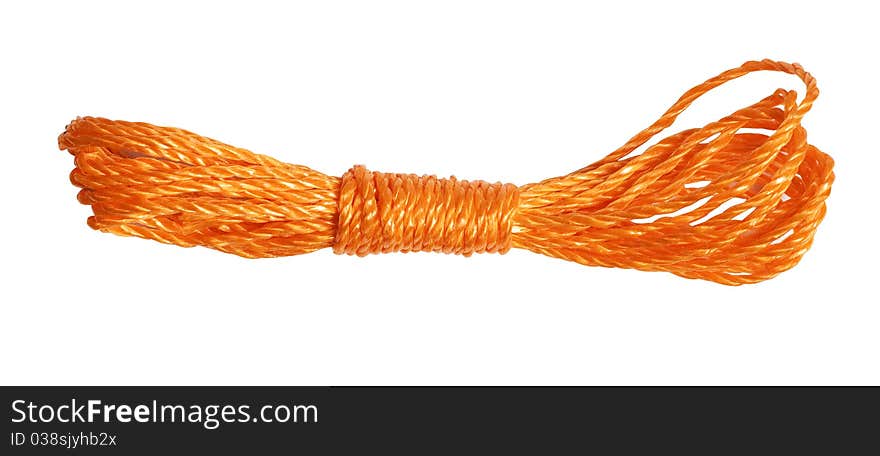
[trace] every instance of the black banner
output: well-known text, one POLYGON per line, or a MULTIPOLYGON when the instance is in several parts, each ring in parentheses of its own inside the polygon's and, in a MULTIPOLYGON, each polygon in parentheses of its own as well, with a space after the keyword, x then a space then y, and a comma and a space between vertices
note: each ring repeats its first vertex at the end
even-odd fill
POLYGON ((368 387, 5 387, 1 390, 6 413, 3 454, 171 454, 197 452, 248 454, 257 451, 315 454, 332 454, 355 451, 386 452, 393 450, 414 454, 444 450, 458 453, 493 452, 512 449, 537 453, 582 453, 597 450, 619 454, 689 450, 704 453, 735 449, 752 453, 790 453, 800 448, 837 454, 861 453, 868 448, 878 449, 877 439, 869 440, 878 430, 880 397, 876 388, 572 388, 368 387))

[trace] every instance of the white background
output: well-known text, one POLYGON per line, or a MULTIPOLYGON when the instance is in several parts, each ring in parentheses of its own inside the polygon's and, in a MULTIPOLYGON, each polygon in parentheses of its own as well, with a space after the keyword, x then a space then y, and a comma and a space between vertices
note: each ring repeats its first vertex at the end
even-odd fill
MULTIPOLYGON (((877 295, 877 41, 876 15, 860 2, 685 2, 335 2, 285 3, 83 2, 5 2, 0 9, 0 123, 2 130, 2 314, 0 383, 11 384, 880 384, 880 312, 877 295), (88 115, 173 125, 338 176, 356 162, 375 170, 439 174, 522 184, 570 172, 602 157, 652 121, 686 89, 745 60, 767 58, 800 62, 818 78, 822 95, 805 121, 811 142, 835 157, 837 180, 814 245, 798 267, 768 282, 734 288, 657 273, 585 267, 523 251, 467 258, 430 254, 343 257, 327 251, 283 259, 247 260, 201 248, 186 249, 91 231, 84 223, 90 208, 78 204, 68 179, 73 157, 57 149, 56 139, 71 118, 88 115)), ((701 125, 770 94, 777 87, 802 89, 796 78, 762 74, 735 83, 700 101, 673 129, 701 125)))

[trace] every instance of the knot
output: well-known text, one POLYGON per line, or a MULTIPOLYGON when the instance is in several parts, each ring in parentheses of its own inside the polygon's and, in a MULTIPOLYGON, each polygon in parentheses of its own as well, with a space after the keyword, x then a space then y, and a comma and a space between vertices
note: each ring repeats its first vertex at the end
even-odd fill
POLYGON ((333 248, 335 253, 363 256, 372 253, 428 251, 461 254, 467 256, 473 253, 494 252, 504 253, 510 249, 513 218, 519 199, 518 187, 512 184, 459 180, 454 177, 440 179, 435 176, 372 172, 361 166, 355 166, 342 176, 338 196, 338 215, 337 230, 333 248))

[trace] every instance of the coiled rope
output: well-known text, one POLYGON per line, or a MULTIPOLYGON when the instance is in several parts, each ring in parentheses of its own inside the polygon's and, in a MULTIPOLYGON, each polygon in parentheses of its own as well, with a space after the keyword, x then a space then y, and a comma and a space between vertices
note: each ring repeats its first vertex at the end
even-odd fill
POLYGON ((819 94, 814 78, 799 65, 767 60, 750 62, 725 72, 689 90, 653 124, 600 161, 566 175, 523 186, 370 171, 357 165, 338 179, 300 165, 289 164, 180 129, 90 117, 76 118, 59 138, 59 146, 76 156, 70 181, 82 188, 77 199, 93 209, 88 225, 104 232, 145 238, 186 247, 199 245, 250 258, 296 255, 330 247, 337 253, 364 255, 371 253, 425 251, 464 254, 505 251, 515 247, 588 265, 659 271, 731 285, 764 281, 794 266, 808 249, 823 215, 833 179, 833 159, 808 143, 801 121, 819 94), (765 99, 700 128, 686 130, 663 139, 639 154, 632 153, 668 126, 697 98, 727 81, 761 69, 796 74, 806 85, 805 98, 798 104, 796 92, 779 89, 765 99))

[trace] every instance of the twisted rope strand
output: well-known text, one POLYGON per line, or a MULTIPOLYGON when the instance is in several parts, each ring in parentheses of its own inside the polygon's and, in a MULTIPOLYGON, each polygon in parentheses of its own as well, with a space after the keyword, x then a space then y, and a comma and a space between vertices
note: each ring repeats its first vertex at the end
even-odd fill
POLYGON ((759 282, 795 266, 811 244, 834 179, 832 159, 808 143, 801 121, 819 94, 814 78, 799 65, 766 60, 750 62, 725 72, 689 90, 654 123, 600 161, 566 175, 523 186, 370 171, 357 165, 339 179, 300 165, 288 164, 179 129, 92 117, 76 118, 59 138, 59 146, 76 157, 70 181, 82 188, 77 199, 93 208, 87 224, 97 230, 188 247, 200 245, 250 258, 296 255, 330 247, 337 253, 362 255, 398 251, 431 251, 466 255, 519 248, 588 265, 659 271, 731 285, 759 282), (691 103, 715 87, 749 73, 764 70, 784 72, 799 77, 807 87, 804 99, 798 104, 796 92, 779 89, 765 99, 700 128, 686 130, 662 139, 638 155, 633 152, 672 124, 691 103))

